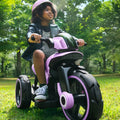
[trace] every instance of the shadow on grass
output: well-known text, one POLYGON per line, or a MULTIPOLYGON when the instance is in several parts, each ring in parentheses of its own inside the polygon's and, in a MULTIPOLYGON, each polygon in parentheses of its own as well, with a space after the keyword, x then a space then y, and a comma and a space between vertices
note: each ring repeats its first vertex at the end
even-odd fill
POLYGON ((53 108, 41 109, 34 107, 32 107, 28 109, 19 109, 15 106, 13 107, 9 110, 7 118, 9 119, 7 120, 66 120, 63 113, 61 108, 53 108))

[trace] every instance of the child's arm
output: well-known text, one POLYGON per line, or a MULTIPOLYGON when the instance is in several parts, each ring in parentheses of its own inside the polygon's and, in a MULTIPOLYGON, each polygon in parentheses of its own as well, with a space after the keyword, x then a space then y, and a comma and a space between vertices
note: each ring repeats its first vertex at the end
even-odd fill
MULTIPOLYGON (((75 42, 76 40, 79 47, 81 46, 84 46, 85 45, 85 41, 83 39, 79 39, 74 36, 73 35, 73 40, 74 38, 75 42)), ((58 27, 59 31, 59 33, 65 32, 63 30, 58 27)))
POLYGON ((41 35, 37 33, 39 33, 39 29, 35 26, 37 25, 33 23, 29 25, 29 28, 27 34, 27 40, 29 44, 36 43, 40 43, 40 41, 41 35), (34 36, 35 40, 34 41, 32 40, 31 39, 32 36, 34 36))

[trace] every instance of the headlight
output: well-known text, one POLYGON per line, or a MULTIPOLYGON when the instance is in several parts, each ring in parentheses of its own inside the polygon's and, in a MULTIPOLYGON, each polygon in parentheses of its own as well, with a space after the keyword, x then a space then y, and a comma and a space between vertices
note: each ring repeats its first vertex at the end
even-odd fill
POLYGON ((82 60, 83 59, 79 59, 75 61, 75 65, 80 65, 80 63, 82 60))

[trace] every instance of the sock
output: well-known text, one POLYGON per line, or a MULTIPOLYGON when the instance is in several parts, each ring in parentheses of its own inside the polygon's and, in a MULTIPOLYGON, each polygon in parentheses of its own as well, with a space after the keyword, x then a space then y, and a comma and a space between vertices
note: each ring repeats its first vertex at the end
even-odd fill
POLYGON ((46 85, 47 84, 40 84, 40 87, 42 87, 46 85))

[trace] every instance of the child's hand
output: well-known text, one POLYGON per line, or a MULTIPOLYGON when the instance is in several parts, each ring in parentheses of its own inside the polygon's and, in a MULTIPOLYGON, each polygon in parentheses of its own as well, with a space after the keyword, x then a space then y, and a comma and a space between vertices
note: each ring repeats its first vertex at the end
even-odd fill
POLYGON ((32 33, 34 34, 31 34, 30 38, 27 40, 31 43, 40 43, 41 41, 40 42, 41 37, 42 36, 36 33, 32 33), (35 40, 32 40, 31 37, 34 36, 35 40))
POLYGON ((79 39, 77 40, 78 46, 84 46, 85 45, 85 41, 83 39, 79 39))

